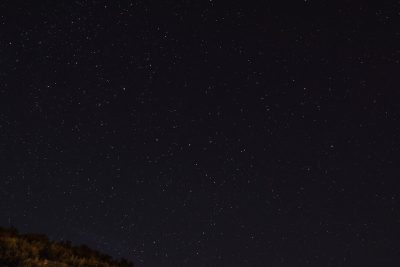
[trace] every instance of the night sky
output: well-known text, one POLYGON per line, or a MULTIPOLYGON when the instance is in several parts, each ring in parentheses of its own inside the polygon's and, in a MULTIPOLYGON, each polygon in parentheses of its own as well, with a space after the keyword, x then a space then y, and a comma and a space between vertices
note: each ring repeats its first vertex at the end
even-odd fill
POLYGON ((400 3, 376 0, 374 5, 353 1, 265 1, 261 3, 217 1, 81 1, 0 1, 0 227, 14 226, 22 232, 45 233, 53 240, 70 240, 74 244, 84 244, 119 258, 128 258, 138 267, 209 266, 400 266, 400 67, 400 3))

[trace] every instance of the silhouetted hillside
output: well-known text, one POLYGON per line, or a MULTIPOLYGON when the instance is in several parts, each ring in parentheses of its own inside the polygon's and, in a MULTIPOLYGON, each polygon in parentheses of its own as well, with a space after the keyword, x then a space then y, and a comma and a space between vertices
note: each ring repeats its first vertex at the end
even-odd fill
POLYGON ((0 267, 40 267, 45 266, 58 267, 79 266, 92 267, 90 266, 103 267, 132 267, 133 264, 123 259, 119 261, 114 260, 109 256, 91 249, 86 246, 73 246, 68 242, 54 242, 49 240, 45 235, 31 234, 19 234, 16 229, 8 229, 0 228, 0 267))

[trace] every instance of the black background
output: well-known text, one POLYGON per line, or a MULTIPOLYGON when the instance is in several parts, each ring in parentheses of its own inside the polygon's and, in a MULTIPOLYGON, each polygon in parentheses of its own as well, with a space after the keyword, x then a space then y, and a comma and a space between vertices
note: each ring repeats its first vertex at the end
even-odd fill
POLYGON ((23 232, 45 233, 55 240, 67 239, 76 244, 83 243, 117 257, 125 257, 139 266, 399 266, 399 144, 399 68, 399 2, 378 1, 373 5, 351 1, 295 1, 284 3, 265 1, 261 3, 210 1, 1 1, 0 10, 0 225, 15 226, 23 232))

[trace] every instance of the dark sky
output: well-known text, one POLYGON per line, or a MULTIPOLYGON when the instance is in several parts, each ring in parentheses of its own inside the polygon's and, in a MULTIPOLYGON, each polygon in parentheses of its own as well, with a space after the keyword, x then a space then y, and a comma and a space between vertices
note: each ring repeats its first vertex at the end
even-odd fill
POLYGON ((56 240, 67 239, 76 244, 83 243, 117 257, 125 257, 140 267, 203 266, 400 266, 400 144, 399 67, 400 51, 399 2, 379 1, 372 5, 350 1, 292 1, 288 3, 265 1, 263 5, 248 2, 208 1, 80 1, 0 1, 0 226, 15 226, 22 232, 44 233, 56 240))

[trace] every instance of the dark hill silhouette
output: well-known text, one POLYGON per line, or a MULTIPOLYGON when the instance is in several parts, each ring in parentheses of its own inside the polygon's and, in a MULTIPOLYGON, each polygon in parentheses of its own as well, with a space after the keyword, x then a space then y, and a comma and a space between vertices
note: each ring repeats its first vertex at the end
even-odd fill
POLYGON ((40 267, 44 266, 59 267, 80 266, 91 267, 133 267, 133 264, 124 259, 118 260, 114 260, 109 256, 94 250, 84 245, 78 246, 72 246, 70 242, 58 242, 50 241, 45 235, 37 234, 19 234, 17 230, 13 228, 7 229, 0 227, 0 267, 40 267))

